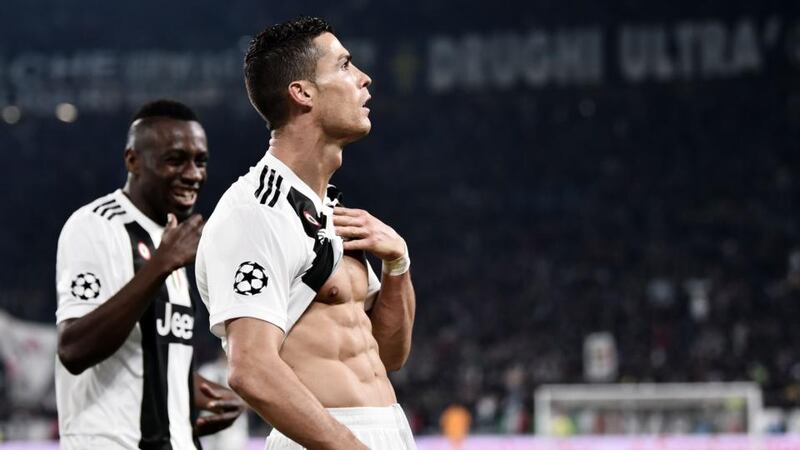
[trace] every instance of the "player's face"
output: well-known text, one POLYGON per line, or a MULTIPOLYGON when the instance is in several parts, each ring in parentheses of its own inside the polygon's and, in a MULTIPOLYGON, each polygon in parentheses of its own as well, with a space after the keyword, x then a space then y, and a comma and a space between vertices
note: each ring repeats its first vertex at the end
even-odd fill
POLYGON ((142 160, 138 180, 139 186, 148 204, 156 216, 166 218, 167 213, 173 213, 180 219, 188 217, 192 212, 200 189, 206 180, 208 155, 206 135, 199 122, 168 119, 160 119, 152 124, 151 138, 146 141, 147 148, 142 151, 142 160))
POLYGON ((332 33, 324 33, 313 39, 321 54, 317 62, 315 83, 318 93, 314 101, 313 109, 327 135, 348 142, 353 141, 369 133, 371 126, 368 109, 365 105, 370 96, 368 87, 371 83, 371 78, 352 64, 350 54, 332 33))

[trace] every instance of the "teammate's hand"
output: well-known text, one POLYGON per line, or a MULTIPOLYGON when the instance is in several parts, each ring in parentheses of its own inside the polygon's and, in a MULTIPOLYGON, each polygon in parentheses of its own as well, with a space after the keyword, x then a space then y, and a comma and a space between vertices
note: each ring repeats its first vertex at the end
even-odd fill
POLYGON ((168 214, 168 221, 155 257, 164 262, 169 270, 172 271, 191 263, 194 261, 199 241, 204 223, 202 216, 198 214, 194 214, 178 225, 176 217, 172 214, 168 214))
POLYGON ((208 401, 205 405, 200 407, 200 409, 212 412, 215 414, 200 416, 196 422, 196 431, 198 436, 202 436, 215 433, 230 426, 245 410, 245 404, 237 395, 230 390, 220 387, 214 387, 207 383, 201 383, 199 387, 200 391, 206 396, 208 401))
POLYGON ((393 229, 365 211, 360 209, 353 209, 337 206, 334 210, 333 221, 337 234, 344 238, 344 250, 364 250, 369 252, 384 261, 392 261, 404 255, 406 251, 406 244, 400 235, 393 229))

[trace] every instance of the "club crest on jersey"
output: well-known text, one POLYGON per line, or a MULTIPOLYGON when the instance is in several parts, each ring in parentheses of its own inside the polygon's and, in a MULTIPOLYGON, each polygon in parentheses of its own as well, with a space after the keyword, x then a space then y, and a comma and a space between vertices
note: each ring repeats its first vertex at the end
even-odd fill
POLYGON ((257 263, 252 261, 245 261, 238 266, 236 273, 233 287, 235 293, 248 296, 260 293, 268 285, 268 277, 263 267, 257 263))
POLYGON ((75 298, 83 300, 90 300, 99 296, 101 285, 100 280, 92 273, 87 272, 76 275, 71 284, 71 293, 75 298))
POLYGON ((308 222, 317 227, 321 227, 320 223, 317 220, 313 215, 306 210, 303 211, 304 216, 308 222))
POLYGON ((326 229, 320 229, 317 233, 316 237, 318 245, 321 245, 325 243, 325 241, 330 239, 326 229))
POLYGON ((150 250, 146 244, 140 241, 139 243, 138 241, 137 249, 140 256, 145 260, 150 260, 151 256, 150 250))

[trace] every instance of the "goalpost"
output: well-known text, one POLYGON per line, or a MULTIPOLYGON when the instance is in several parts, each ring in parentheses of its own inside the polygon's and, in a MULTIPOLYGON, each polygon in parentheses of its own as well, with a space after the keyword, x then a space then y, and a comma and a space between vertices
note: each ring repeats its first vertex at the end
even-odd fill
POLYGON ((618 435, 642 434, 646 435, 683 434, 726 434, 747 433, 754 437, 759 431, 759 420, 763 410, 761 389, 755 383, 737 382, 733 383, 684 383, 543 385, 537 389, 534 396, 536 428, 537 434, 555 436, 599 434, 618 435))

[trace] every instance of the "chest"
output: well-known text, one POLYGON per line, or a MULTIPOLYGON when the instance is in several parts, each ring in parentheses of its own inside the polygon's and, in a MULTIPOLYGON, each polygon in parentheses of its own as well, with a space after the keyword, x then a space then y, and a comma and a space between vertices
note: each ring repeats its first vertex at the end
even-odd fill
POLYGON ((325 281, 319 291, 317 296, 313 301, 332 305, 350 302, 363 302, 367 296, 368 288, 368 274, 365 259, 362 252, 346 252, 343 256, 340 264, 330 277, 325 281))
MULTIPOLYGON (((147 230, 135 222, 125 224, 124 231, 118 239, 118 253, 129 257, 119 259, 123 261, 127 258, 130 262, 126 264, 120 264, 119 269, 123 271, 123 276, 127 281, 151 259, 156 252, 161 240, 162 235, 160 231, 147 230)), ((159 290, 159 296, 163 301, 186 307, 192 307, 192 300, 190 294, 191 285, 185 268, 180 268, 169 275, 159 290)))
MULTIPOLYGON (((190 345, 194 327, 194 311, 193 304, 189 291, 189 283, 185 268, 180 268, 170 274, 164 282, 153 295, 149 306, 139 321, 143 342, 158 342, 164 345, 175 343, 190 345)), ((149 232, 134 221, 126 225, 126 233, 129 239, 133 273, 137 272, 154 256, 162 234, 149 232)))

